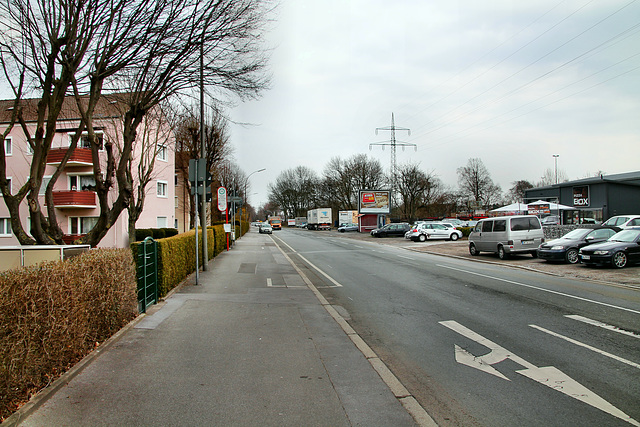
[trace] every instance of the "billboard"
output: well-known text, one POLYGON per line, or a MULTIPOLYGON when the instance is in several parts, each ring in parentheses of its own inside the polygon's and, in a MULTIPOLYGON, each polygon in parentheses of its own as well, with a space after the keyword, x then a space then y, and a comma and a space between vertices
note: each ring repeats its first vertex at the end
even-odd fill
POLYGON ((390 194, 390 190, 360 190, 359 195, 359 204, 358 209, 360 214, 389 214, 391 209, 390 194))

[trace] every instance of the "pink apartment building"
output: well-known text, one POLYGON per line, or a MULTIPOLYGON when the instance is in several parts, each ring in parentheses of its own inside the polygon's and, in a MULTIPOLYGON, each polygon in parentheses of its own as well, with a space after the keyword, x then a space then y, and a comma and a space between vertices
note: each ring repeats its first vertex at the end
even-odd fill
MULTIPOLYGON (((133 156, 133 171, 145 155, 143 141, 156 147, 156 158, 152 179, 147 186, 144 209, 136 224, 136 228, 176 227, 174 190, 175 186, 174 151, 175 141, 171 129, 159 120, 148 117, 144 129, 140 125, 133 156)), ((82 137, 54 187, 53 198, 59 224, 65 234, 64 240, 69 243, 92 228, 99 213, 98 199, 93 187, 95 183, 93 176, 91 151, 86 140, 82 137)), ((56 133, 47 160, 47 168, 43 182, 40 201, 41 207, 45 210, 44 189, 68 149, 71 137, 79 125, 78 113, 73 98, 68 98, 58 121, 56 133)), ((19 125, 15 125, 5 142, 7 174, 13 194, 28 180, 32 155, 23 130, 19 125)), ((99 103, 94 119, 98 136, 104 140, 110 139, 118 145, 121 126, 117 102, 106 99, 99 103)), ((103 247, 128 247, 128 214, 126 208, 98 246, 103 247)), ((12 233, 8 210, 0 193, 0 246, 20 245, 12 233)), ((6 130, 13 103, 9 101, 0 101, 0 133, 6 130)), ((24 115, 27 125, 35 126, 34 108, 28 108, 36 104, 38 100, 25 100, 24 115)), ((29 213, 25 198, 20 209, 20 215, 24 229, 29 232, 29 213)), ((106 152, 101 152, 101 162, 106 160, 106 152)), ((113 200, 117 190, 113 189, 113 200)))

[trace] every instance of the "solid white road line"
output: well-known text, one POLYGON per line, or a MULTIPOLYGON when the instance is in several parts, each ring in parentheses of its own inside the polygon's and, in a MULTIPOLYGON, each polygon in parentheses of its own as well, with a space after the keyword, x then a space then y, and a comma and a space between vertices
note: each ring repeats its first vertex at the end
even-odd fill
POLYGON ((317 271, 324 276, 330 281, 337 287, 343 287, 343 285, 342 285, 322 270, 309 261, 303 256, 292 248, 292 247, 282 240, 278 239, 283 244, 289 248, 293 253, 295 253, 309 265, 317 271))
POLYGON ((629 336, 640 339, 640 335, 633 332, 624 330, 612 325, 611 325, 591 319, 582 316, 576 315, 565 315, 565 317, 598 327, 612 331, 629 336))
POLYGON ((589 345, 568 337, 541 327, 536 325, 530 324, 529 326, 533 328, 541 331, 553 336, 557 337, 574 344, 583 347, 600 354, 631 366, 640 369, 640 364, 636 363, 615 355, 596 348, 589 345))
POLYGON ((640 314, 640 311, 635 310, 602 302, 565 293, 539 287, 496 277, 461 269, 445 265, 437 264, 437 266, 465 273, 508 283, 519 286, 533 289, 562 296, 587 302, 605 306, 638 314, 640 314))

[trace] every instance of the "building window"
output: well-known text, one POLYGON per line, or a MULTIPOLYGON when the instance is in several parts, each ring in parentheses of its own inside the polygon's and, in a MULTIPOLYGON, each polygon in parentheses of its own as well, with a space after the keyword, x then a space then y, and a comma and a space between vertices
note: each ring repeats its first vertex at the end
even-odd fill
POLYGON ((158 160, 165 161, 169 160, 168 159, 168 151, 166 146, 164 145, 159 145, 158 148, 157 156, 158 160))
POLYGON ((165 197, 165 199, 168 195, 168 183, 165 181, 157 181, 157 196, 160 197, 165 197))
POLYGON ((94 175, 68 175, 69 181, 69 189, 73 191, 95 191, 96 187, 94 175))
MULTIPOLYGON (((7 177, 7 185, 9 189, 10 193, 12 193, 12 179, 11 177, 7 177)), ((0 196, 3 196, 3 194, 1 190, 0 191, 0 196)))
POLYGON ((46 191, 46 189, 52 177, 50 176, 43 176, 43 177, 39 191, 39 193, 38 194, 42 196, 45 195, 46 191))
POLYGON ((70 221, 69 234, 73 235, 86 234, 95 226, 98 220, 98 217, 70 217, 69 220, 70 221))
POLYGON ((174 207, 177 208, 179 207, 179 203, 178 196, 175 196, 174 199, 174 207))
POLYGON ((7 156, 11 156, 12 154, 12 141, 11 137, 6 137, 4 141, 5 143, 5 155, 7 156))
POLYGON ((159 216, 157 218, 157 227, 160 228, 167 228, 167 217, 159 216))
MULTIPOLYGON (((91 143, 89 139, 88 133, 83 133, 79 140, 78 139, 77 147, 84 148, 91 148, 91 143)), ((103 150, 103 136, 102 132, 95 132, 95 140, 98 145, 99 150, 103 150)), ((69 146, 72 140, 76 133, 69 133, 69 146)))
POLYGON ((10 218, 0 218, 0 236, 10 236, 12 235, 12 231, 10 218))
POLYGON ((175 174, 174 177, 174 186, 178 186, 179 182, 179 179, 178 174, 175 174))
POLYGON ((178 227, 179 223, 177 217, 174 221, 174 228, 177 229, 178 229, 178 227))

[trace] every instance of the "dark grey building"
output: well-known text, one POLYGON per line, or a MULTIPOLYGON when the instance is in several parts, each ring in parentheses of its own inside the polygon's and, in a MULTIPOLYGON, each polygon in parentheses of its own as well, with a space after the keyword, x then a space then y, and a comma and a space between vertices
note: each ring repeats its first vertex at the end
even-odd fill
POLYGON ((604 221, 613 216, 627 214, 640 214, 640 171, 610 175, 605 175, 566 182, 548 186, 533 188, 525 192, 524 203, 530 203, 539 200, 543 200, 564 205, 571 208, 561 211, 563 224, 574 224, 593 221, 604 221))

